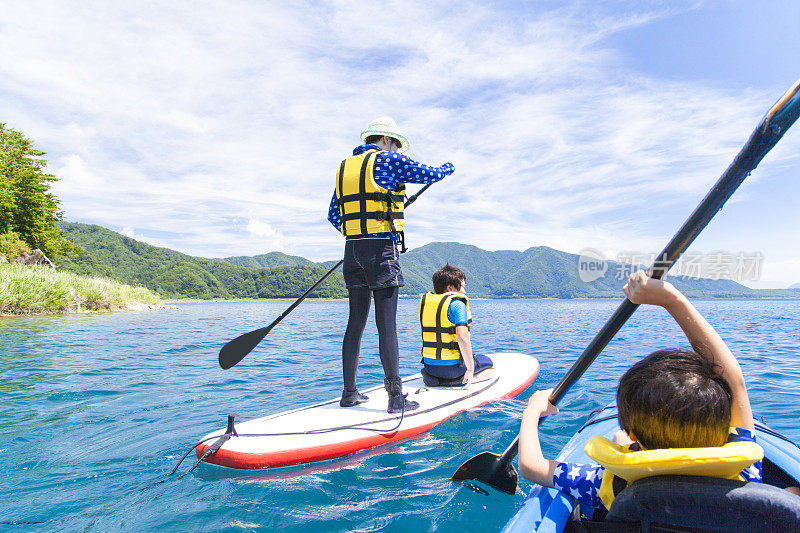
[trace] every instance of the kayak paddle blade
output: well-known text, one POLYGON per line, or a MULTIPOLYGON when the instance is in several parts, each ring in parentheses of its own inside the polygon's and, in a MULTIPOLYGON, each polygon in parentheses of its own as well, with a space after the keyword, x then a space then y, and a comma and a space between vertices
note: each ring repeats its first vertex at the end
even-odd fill
POLYGON ((505 493, 512 495, 516 493, 518 482, 518 474, 512 463, 500 461, 501 456, 490 452, 483 452, 473 457, 463 464, 452 476, 452 480, 457 481, 476 480, 505 493))
POLYGON ((254 349, 269 332, 272 328, 274 324, 246 333, 230 341, 223 346, 219 353, 219 363, 222 369, 229 369, 239 362, 254 349))

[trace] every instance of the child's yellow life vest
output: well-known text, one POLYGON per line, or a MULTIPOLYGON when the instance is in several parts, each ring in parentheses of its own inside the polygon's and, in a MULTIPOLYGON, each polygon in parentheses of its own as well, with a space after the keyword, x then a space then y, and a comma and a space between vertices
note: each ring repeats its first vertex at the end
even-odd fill
POLYGON ((336 195, 340 213, 342 217, 341 230, 344 236, 371 234, 387 232, 402 232, 404 221, 403 214, 405 194, 405 185, 401 183, 396 191, 392 192, 377 185, 374 179, 374 160, 380 152, 375 150, 368 150, 360 154, 349 157, 342 162, 337 173, 336 186, 336 195))
POLYGON ((467 307, 468 327, 472 324, 472 317, 469 305, 469 298, 464 294, 457 292, 447 292, 440 294, 429 292, 421 297, 419 308, 419 315, 422 332, 422 355, 426 358, 444 360, 457 360, 461 358, 455 330, 457 326, 448 319, 448 307, 453 299, 463 301, 467 307))
POLYGON ((746 441, 729 442, 720 447, 656 449, 650 450, 632 451, 601 436, 593 436, 583 448, 588 455, 605 469, 598 495, 608 510, 616 495, 627 485, 641 478, 659 475, 687 475, 741 479, 740 472, 757 461, 763 459, 764 453, 762 448, 754 442, 746 441), (617 476, 625 483, 616 482, 618 487, 615 491, 614 481, 617 476))

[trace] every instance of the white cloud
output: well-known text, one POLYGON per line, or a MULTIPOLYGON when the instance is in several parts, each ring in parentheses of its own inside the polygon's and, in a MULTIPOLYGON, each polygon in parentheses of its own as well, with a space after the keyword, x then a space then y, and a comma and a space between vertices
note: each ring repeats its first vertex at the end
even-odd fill
POLYGON ((78 189, 94 188, 103 184, 103 179, 89 170, 84 159, 80 156, 76 154, 70 154, 61 158, 61 166, 56 169, 55 174, 60 180, 57 185, 57 189, 71 190, 78 189))
POLYGON ((270 224, 262 221, 257 218, 250 218, 247 223, 246 229, 254 239, 257 239, 265 245, 270 247, 271 250, 282 251, 284 244, 284 236, 270 224))
POLYGON ((247 229, 253 236, 260 237, 271 237, 277 234, 276 230, 269 224, 261 221, 257 219, 250 219, 247 225, 247 229))
POLYGON ((761 275, 759 280, 752 282, 746 281, 745 284, 755 288, 785 288, 794 284, 800 283, 800 258, 795 259, 779 260, 775 261, 765 260, 762 265, 761 275))
MULTIPOLYGON (((757 88, 741 94, 720 86, 647 77, 626 68, 619 51, 607 45, 608 36, 672 15, 662 8, 622 14, 605 13, 599 5, 568 6, 552 11, 505 11, 482 4, 421 3, 381 4, 390 25, 365 17, 363 5, 340 1, 275 5, 210 1, 199 4, 69 5, 58 2, 17 3, 5 8, 0 28, 0 50, 6 51, 0 70, 0 115, 50 153, 51 166, 62 181, 55 186, 68 219, 136 229, 143 235, 158 235, 163 245, 202 256, 253 254, 279 249, 321 260, 341 254, 341 239, 325 220, 336 165, 352 148, 365 124, 376 115, 394 115, 412 142, 412 156, 426 163, 455 162, 457 173, 431 189, 409 213, 409 243, 417 246, 433 240, 455 240, 493 249, 546 245, 574 252, 588 246, 606 250, 651 249, 663 244, 663 231, 648 223, 654 207, 687 209, 724 170, 775 95, 757 88)), ((763 167, 778 167, 798 152, 798 137, 788 138, 763 167)))

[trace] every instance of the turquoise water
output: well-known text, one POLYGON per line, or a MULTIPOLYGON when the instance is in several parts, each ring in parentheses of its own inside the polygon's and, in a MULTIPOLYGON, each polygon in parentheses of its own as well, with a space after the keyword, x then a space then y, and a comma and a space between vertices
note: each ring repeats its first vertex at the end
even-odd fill
MULTIPOLYGON (((151 531, 174 530, 199 531, 499 531, 531 486, 523 482, 516 497, 491 491, 487 496, 449 482, 449 477, 464 460, 481 451, 501 452, 516 436, 524 401, 506 400, 460 414, 420 437, 334 461, 271 471, 240 472, 204 465, 182 479, 161 483, 180 457, 201 436, 223 425, 228 412, 247 419, 337 397, 340 392, 340 340, 347 318, 346 301, 306 301, 290 315, 242 363, 225 372, 217 366, 217 351, 229 338, 271 322, 290 302, 182 304, 175 310, 83 316, 0 319, 0 486, 3 496, 0 521, 52 521, 41 524, 0 527, 13 531, 151 531)), ((701 301, 696 303, 739 357, 747 377, 755 412, 774 428, 798 442, 800 433, 795 413, 800 402, 800 303, 792 301, 701 301)), ((479 300, 470 303, 474 313, 473 340, 476 352, 521 351, 538 357, 542 371, 533 388, 553 386, 615 309, 619 301, 479 300)), ((554 456, 592 410, 611 401, 617 377, 638 357, 660 347, 688 344, 661 309, 640 308, 561 404, 561 413, 542 424, 542 440, 546 455, 554 456)), ((403 299, 397 312, 403 375, 418 371, 417 302, 403 299)), ((375 328, 369 325, 363 342, 359 381, 362 388, 382 382, 375 328)))

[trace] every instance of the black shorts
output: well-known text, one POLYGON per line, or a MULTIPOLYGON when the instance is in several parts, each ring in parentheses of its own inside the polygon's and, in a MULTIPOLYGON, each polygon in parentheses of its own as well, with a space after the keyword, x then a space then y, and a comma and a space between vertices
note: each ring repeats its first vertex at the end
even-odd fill
POLYGON ((363 238, 361 239, 348 239, 345 244, 343 271, 345 284, 348 289, 367 287, 372 290, 390 287, 402 287, 404 282, 399 261, 399 254, 396 243, 387 238, 363 238))

